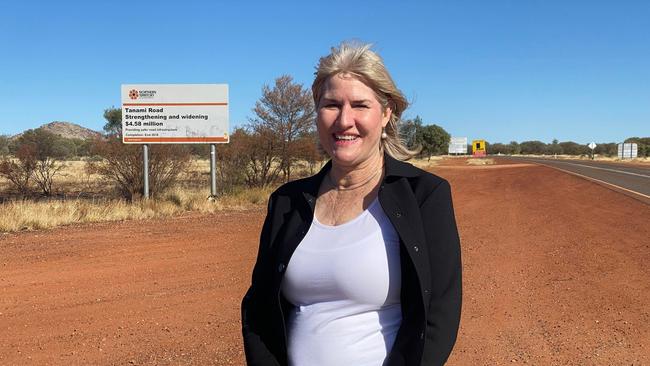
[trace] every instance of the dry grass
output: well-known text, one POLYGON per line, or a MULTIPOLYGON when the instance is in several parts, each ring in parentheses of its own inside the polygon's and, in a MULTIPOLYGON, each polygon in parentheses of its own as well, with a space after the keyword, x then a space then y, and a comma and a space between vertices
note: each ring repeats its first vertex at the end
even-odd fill
POLYGON ((237 191, 219 198, 213 201, 208 200, 209 190, 189 190, 177 189, 169 192, 158 199, 142 200, 134 202, 127 202, 123 200, 108 200, 94 201, 77 199, 60 201, 12 201, 3 204, 0 213, 0 232, 11 232, 25 230, 49 229, 70 224, 168 217, 188 212, 211 213, 226 209, 245 209, 265 204, 273 188, 254 188, 237 191))
MULTIPOLYGON (((113 191, 99 175, 87 173, 86 161, 64 161, 64 167, 54 178, 54 188, 57 199, 46 200, 41 198, 24 200, 12 199, 15 195, 4 196, 5 202, 0 204, 0 232, 48 229, 71 224, 168 217, 189 212, 210 213, 228 209, 245 209, 266 204, 268 197, 274 188, 252 188, 242 187, 236 188, 214 200, 208 200, 210 163, 208 159, 193 159, 188 168, 181 176, 178 188, 174 188, 155 198, 130 202, 115 198, 113 191)), ((10 192, 12 188, 9 182, 0 176, 0 192, 10 192)), ((304 174, 306 167, 297 166, 295 174, 304 174)), ((35 187, 34 192, 39 196, 35 187)))
POLYGON ((489 158, 469 158, 471 159, 467 159, 467 164, 470 165, 492 165, 495 163, 493 159, 489 158))
POLYGON ((426 158, 414 158, 409 160, 408 162, 413 165, 421 169, 426 170, 427 170, 439 164, 446 157, 442 156, 432 156, 430 159, 426 158))

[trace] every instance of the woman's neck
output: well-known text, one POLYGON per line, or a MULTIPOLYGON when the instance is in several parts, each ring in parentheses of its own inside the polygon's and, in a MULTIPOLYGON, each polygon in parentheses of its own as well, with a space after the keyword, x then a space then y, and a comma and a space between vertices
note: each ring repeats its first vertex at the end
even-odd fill
POLYGON ((380 176, 383 166, 383 155, 380 153, 377 154, 363 162, 355 166, 340 166, 333 161, 332 167, 329 174, 333 185, 340 190, 351 189, 368 184, 370 181, 374 181, 377 176, 380 176))

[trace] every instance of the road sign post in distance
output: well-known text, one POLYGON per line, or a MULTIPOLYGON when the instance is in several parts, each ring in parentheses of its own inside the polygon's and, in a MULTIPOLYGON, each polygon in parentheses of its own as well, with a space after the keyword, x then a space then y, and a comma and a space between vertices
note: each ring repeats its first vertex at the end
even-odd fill
POLYGON ((593 161, 594 157, 594 149, 595 149, 597 145, 594 141, 590 142, 587 146, 591 149, 591 158, 593 161))

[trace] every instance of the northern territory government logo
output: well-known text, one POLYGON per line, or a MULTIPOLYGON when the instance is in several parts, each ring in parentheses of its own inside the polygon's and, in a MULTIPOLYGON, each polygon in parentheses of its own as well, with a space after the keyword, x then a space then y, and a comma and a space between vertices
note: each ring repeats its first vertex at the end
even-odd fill
POLYGON ((154 90, 141 90, 131 89, 129 92, 129 97, 131 100, 144 99, 152 99, 156 95, 156 91, 154 90))

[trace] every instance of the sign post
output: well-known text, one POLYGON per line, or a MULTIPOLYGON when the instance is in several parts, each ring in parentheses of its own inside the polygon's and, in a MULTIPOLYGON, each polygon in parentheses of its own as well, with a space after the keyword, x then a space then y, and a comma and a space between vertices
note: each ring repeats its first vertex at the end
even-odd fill
POLYGON ((216 196, 216 143, 229 143, 229 134, 228 84, 123 84, 121 88, 122 110, 122 138, 124 144, 143 144, 144 164, 145 199, 149 195, 148 174, 148 144, 211 144, 211 197, 216 196))
POLYGON ((594 150, 596 147, 597 146, 595 142, 593 142, 593 141, 589 143, 588 146, 591 150, 591 159, 594 160, 594 150))
POLYGON ((146 199, 150 198, 149 197, 149 162, 148 155, 149 157, 148 150, 148 144, 144 144, 143 147, 143 165, 144 169, 143 174, 143 182, 144 188, 143 197, 146 199))
POLYGON ((211 194, 209 198, 209 199, 213 199, 216 198, 217 194, 216 187, 216 145, 211 143, 210 148, 210 158, 211 180, 211 194))

